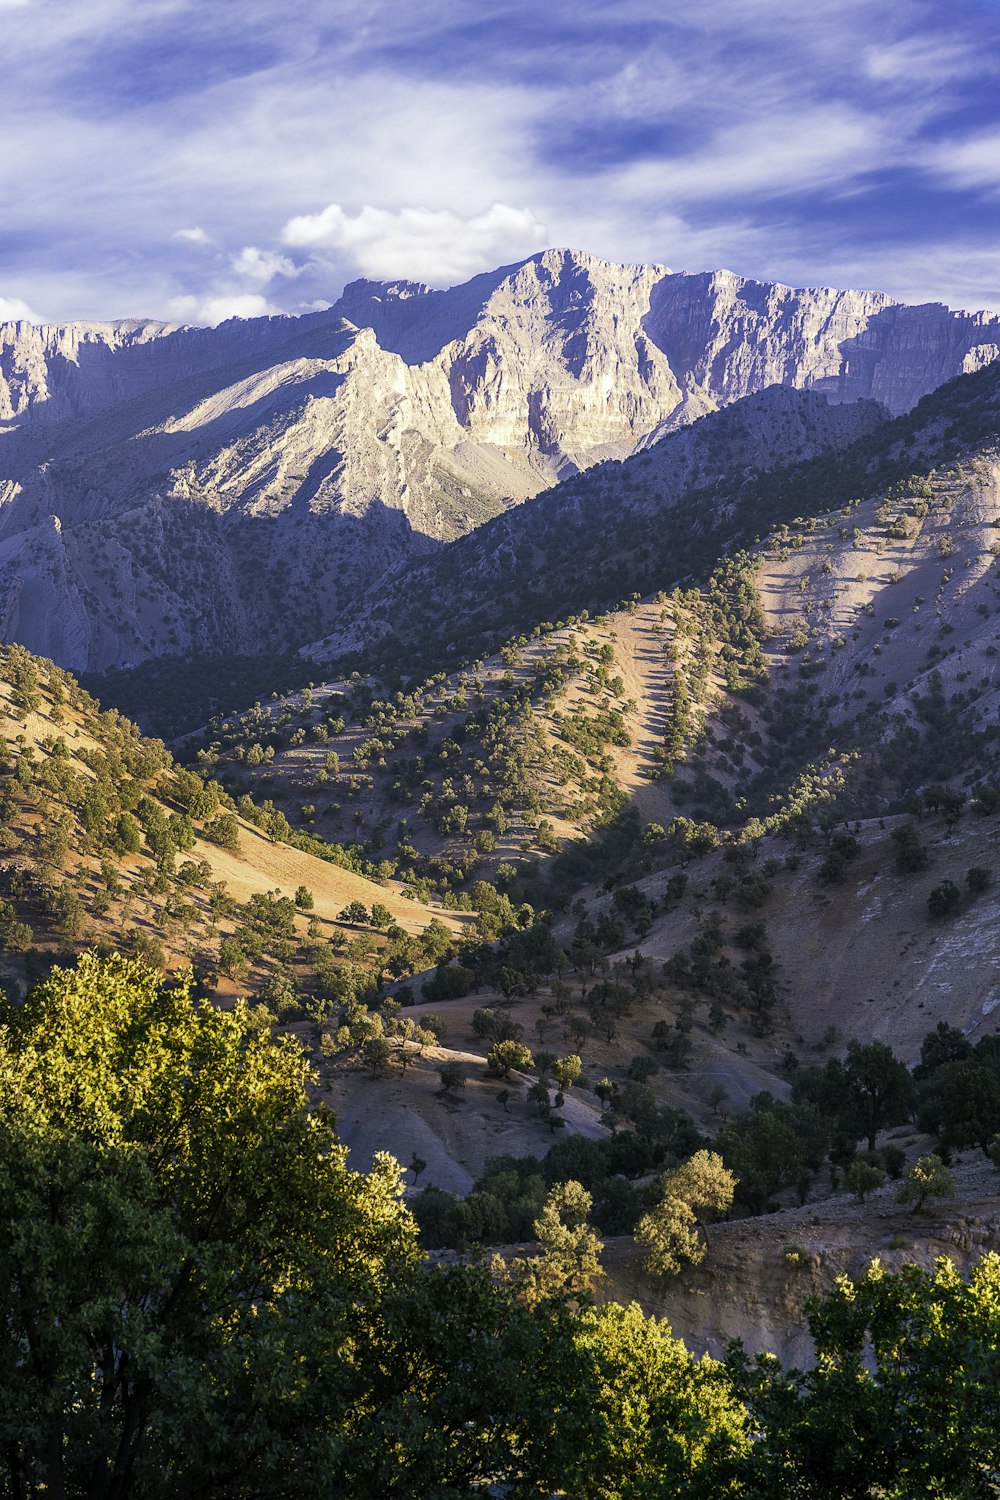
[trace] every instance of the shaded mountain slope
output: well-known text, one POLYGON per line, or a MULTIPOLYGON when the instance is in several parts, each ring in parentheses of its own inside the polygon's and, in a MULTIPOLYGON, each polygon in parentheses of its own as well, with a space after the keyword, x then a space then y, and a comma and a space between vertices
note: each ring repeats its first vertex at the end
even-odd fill
POLYGON ((623 462, 600 465, 478 529, 421 564, 399 570, 340 620, 338 631, 309 649, 317 664, 337 665, 392 661, 396 670, 422 669, 493 649, 506 638, 568 614, 610 607, 627 595, 668 587, 687 577, 703 577, 720 555, 751 542, 773 526, 875 493, 991 441, 1000 425, 1000 366, 992 366, 942 387, 904 416, 880 425, 873 406, 827 407, 823 398, 776 388, 707 417, 623 462))
POLYGON ((0 328, 0 633, 79 671, 164 657, 285 650, 326 635, 393 568, 439 548, 570 473, 626 456, 688 420, 776 383, 824 392, 839 401, 874 398, 897 412, 961 369, 978 367, 997 353, 997 320, 935 307, 903 309, 879 294, 772 287, 720 272, 688 277, 657 266, 620 266, 571 251, 549 251, 442 293, 411 283, 354 283, 327 312, 193 329, 150 323, 0 328))

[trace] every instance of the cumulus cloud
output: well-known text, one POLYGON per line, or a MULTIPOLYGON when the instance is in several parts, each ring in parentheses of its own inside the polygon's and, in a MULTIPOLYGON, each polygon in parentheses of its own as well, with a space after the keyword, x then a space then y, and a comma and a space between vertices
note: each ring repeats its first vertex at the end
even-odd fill
MULTIPOLYGON (((16 297, 12 298, 0 296, 0 322, 8 322, 23 321, 38 323, 42 321, 25 300, 16 297)), ((0 0, 1 6, 4 0, 0 0)))
POLYGON ((546 228, 530 210, 495 202, 488 210, 465 217, 451 210, 412 206, 391 211, 367 205, 353 215, 334 202, 320 212, 293 217, 284 227, 281 238, 288 247, 339 252, 363 273, 379 278, 407 277, 442 284, 456 282, 501 263, 526 256, 546 245, 546 228))
POLYGON ((191 295, 175 297, 168 304, 168 312, 171 320, 198 325, 214 326, 231 318, 245 319, 278 314, 281 310, 269 303, 263 295, 252 293, 228 293, 222 292, 201 298, 191 295))
POLYGON ((291 259, 276 252, 263 250, 255 246, 246 246, 236 255, 232 257, 230 263, 233 273, 242 279, 261 286, 266 285, 277 277, 292 278, 300 274, 300 269, 291 259))

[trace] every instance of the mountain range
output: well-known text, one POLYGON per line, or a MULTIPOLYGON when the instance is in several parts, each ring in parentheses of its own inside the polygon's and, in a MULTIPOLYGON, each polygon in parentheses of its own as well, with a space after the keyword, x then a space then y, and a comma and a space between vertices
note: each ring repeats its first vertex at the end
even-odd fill
POLYGON ((772 414, 750 406, 741 468, 770 467, 858 437, 879 418, 903 413, 945 380, 986 366, 1000 353, 1000 318, 897 304, 881 293, 789 288, 718 272, 691 275, 656 266, 617 265, 580 253, 554 249, 443 292, 412 282, 354 282, 331 308, 301 317, 233 320, 211 330, 147 322, 0 327, 0 634, 75 670, 97 672, 175 657, 291 651, 333 638, 346 642, 360 602, 377 602, 387 573, 402 571, 558 482, 651 449, 663 486, 689 485, 698 462, 707 474, 714 429, 661 452, 662 441, 694 421, 778 385, 809 396, 772 414))

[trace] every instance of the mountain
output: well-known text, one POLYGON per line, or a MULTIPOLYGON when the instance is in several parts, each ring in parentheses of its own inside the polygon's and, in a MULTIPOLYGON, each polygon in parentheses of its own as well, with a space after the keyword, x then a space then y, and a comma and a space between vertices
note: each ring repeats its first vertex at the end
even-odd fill
POLYGON ((1000 362, 941 386, 904 415, 884 422, 884 410, 869 401, 834 407, 818 394, 773 387, 699 420, 620 463, 608 462, 569 479, 426 558, 401 567, 384 578, 377 594, 361 597, 339 618, 337 630, 307 649, 309 658, 329 672, 375 665, 411 675, 492 651, 506 639, 567 615, 607 608, 625 599, 702 575, 727 551, 745 546, 774 526, 877 491, 992 442, 1000 422, 1000 362))
POLYGON ((107 681, 119 707, 131 692, 187 728, 206 697, 207 665, 183 650, 295 646, 319 620, 313 643, 278 695, 245 683, 244 705, 166 750, 115 712, 102 713, 67 671, 12 644, 0 651, 0 977, 11 993, 83 945, 126 949, 174 967, 193 960, 202 989, 254 997, 256 1018, 309 1050, 315 1099, 332 1108, 356 1166, 387 1148, 409 1162, 408 1201, 431 1249, 527 1239, 553 1184, 582 1183, 610 1249, 611 1288, 668 1313, 701 1345, 786 1343, 806 1295, 877 1252, 930 1258, 942 1235, 967 1255, 994 1235, 992 1143, 1000 1133, 1000 1048, 996 1028, 1000 494, 1000 360, 990 360, 989 322, 833 294, 797 294, 548 255, 447 292, 356 283, 329 312, 200 332, 149 324, 25 335, 35 352, 8 386, 6 556, 14 618, 70 640, 61 600, 75 593, 79 650, 162 655, 107 681), (735 1175, 739 1223, 714 1234, 710 1268, 659 1288, 630 1237, 663 1190, 661 1175, 710 1145, 735 1175), (891 1205, 897 1177, 933 1150, 951 1158, 962 1203, 919 1236, 891 1205), (520 505, 498 484, 447 512, 426 478, 443 453, 465 473, 526 475, 520 505))
POLYGON ((984 775, 1000 702, 996 669, 999 365, 939 389, 903 418, 879 423, 876 408, 830 407, 816 395, 776 389, 751 397, 622 463, 575 478, 445 549, 433 560, 385 581, 386 610, 358 619, 369 647, 337 660, 338 676, 237 715, 220 716, 198 743, 241 786, 276 799, 291 819, 377 859, 397 860, 407 875, 445 892, 596 833, 633 805, 645 821, 667 827, 680 814, 734 831, 795 799, 798 779, 837 761, 831 746, 858 757, 847 807, 857 817, 895 815, 924 784, 984 775), (768 470, 761 454, 791 459, 805 447, 810 456, 768 470))
POLYGON ((133 664, 157 657, 292 649, 323 636, 394 567, 428 554, 565 476, 654 443, 675 427, 776 383, 810 390, 838 403, 872 399, 898 413, 954 374, 989 363, 1000 349, 1000 319, 933 306, 906 308, 877 293, 793 289, 745 280, 728 273, 674 274, 659 266, 620 266, 570 251, 549 251, 443 292, 409 282, 355 282, 328 311, 194 329, 147 322, 0 327, 0 634, 77 670, 133 664))

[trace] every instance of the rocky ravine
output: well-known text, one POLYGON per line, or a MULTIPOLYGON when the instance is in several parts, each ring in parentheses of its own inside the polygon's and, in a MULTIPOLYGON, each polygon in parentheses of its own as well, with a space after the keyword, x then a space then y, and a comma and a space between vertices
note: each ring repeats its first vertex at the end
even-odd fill
POLYGON ((99 670, 164 654, 272 649, 318 639, 334 628, 347 602, 376 589, 386 569, 464 533, 575 470, 634 451, 695 417, 775 383, 810 389, 841 403, 869 396, 898 412, 947 378, 997 356, 1000 319, 937 307, 905 308, 876 293, 792 289, 743 280, 729 273, 673 274, 658 266, 620 266, 568 251, 549 251, 442 293, 411 283, 355 282, 331 310, 302 317, 233 321, 211 330, 146 322, 0 327, 0 633, 75 669, 99 670))
POLYGON ((598 1290, 601 1300, 638 1301, 648 1313, 663 1318, 693 1352, 722 1356, 730 1340, 741 1339, 749 1353, 775 1352, 785 1363, 807 1368, 816 1358, 806 1319, 808 1299, 829 1295, 841 1275, 861 1278, 876 1257, 888 1271, 913 1262, 930 1270, 941 1256, 950 1258, 965 1275, 988 1253, 1000 1252, 1000 1229, 995 1170, 970 1158, 956 1170, 958 1193, 956 1202, 932 1201, 918 1214, 897 1202, 896 1184, 889 1184, 860 1204, 844 1192, 806 1207, 714 1225, 707 1259, 674 1279, 658 1279, 644 1273, 641 1250, 631 1238, 609 1239, 602 1257, 607 1277, 598 1290))

